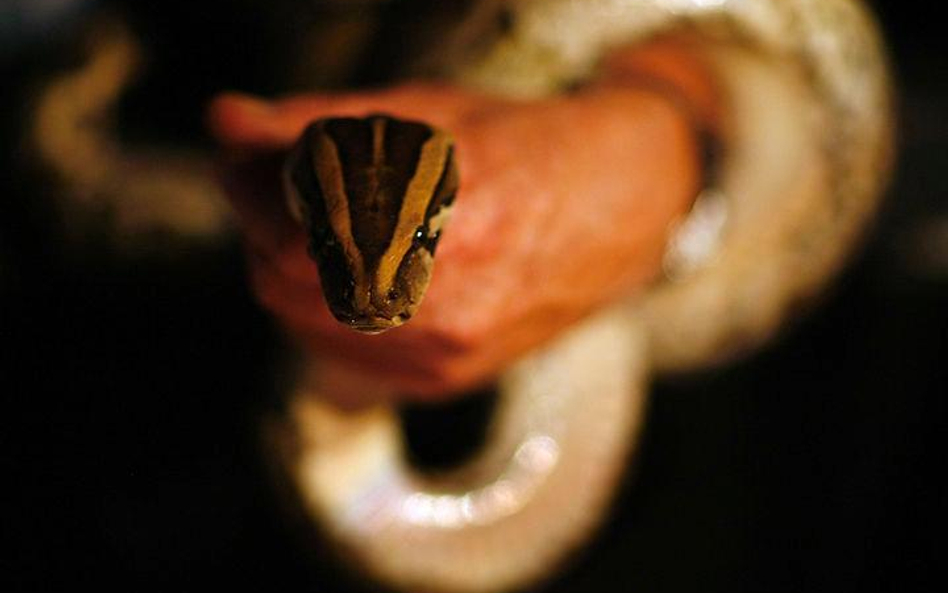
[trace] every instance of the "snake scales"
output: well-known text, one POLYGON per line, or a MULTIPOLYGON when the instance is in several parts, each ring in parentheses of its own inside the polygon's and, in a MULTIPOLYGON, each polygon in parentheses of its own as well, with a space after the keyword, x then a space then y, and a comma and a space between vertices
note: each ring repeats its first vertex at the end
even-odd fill
MULTIPOLYGON (((839 267, 876 208, 891 158, 892 132, 887 64, 875 26, 856 0, 513 0, 484 2, 456 32, 456 42, 429 66, 456 83, 493 93, 521 97, 545 96, 586 80, 610 49, 673 35, 701 52, 723 89, 727 118, 721 137, 723 152, 717 183, 699 202, 683 236, 714 228, 713 252, 644 296, 603 311, 509 368, 500 381, 501 396, 485 449, 469 464, 439 478, 417 474, 403 457, 398 423, 391 409, 378 408, 356 414, 341 411, 319 398, 324 375, 317 360, 290 401, 289 414, 273 429, 273 439, 303 507, 359 566, 382 582, 410 591, 497 591, 525 585, 544 577, 573 549, 583 544, 597 525, 634 448, 651 374, 695 368, 744 352, 768 339, 799 303, 812 296, 839 267)), ((95 168, 67 159, 56 142, 40 143, 39 152, 79 189, 111 184, 110 170, 138 171, 106 140, 76 128, 76 139, 110 166, 95 168)), ((153 214, 192 233, 216 232, 219 206, 209 205, 200 221, 184 220, 174 205, 153 214)), ((63 112, 55 94, 80 97, 81 78, 49 93, 50 107, 39 106, 38 129, 63 112)), ((107 51, 96 67, 123 73, 131 66, 107 51)), ((207 187, 208 171, 187 171, 207 187)))

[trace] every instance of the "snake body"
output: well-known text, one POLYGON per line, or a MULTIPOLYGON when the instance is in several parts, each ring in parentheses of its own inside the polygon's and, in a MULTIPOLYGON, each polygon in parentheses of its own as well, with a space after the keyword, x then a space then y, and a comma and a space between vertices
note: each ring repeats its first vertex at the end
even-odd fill
MULTIPOLYGON (((660 37, 677 39, 699 53, 714 73, 723 95, 726 117, 719 132, 722 155, 712 187, 706 189, 669 249, 673 278, 640 297, 601 311, 509 368, 499 380, 501 395, 485 447, 475 459, 447 475, 432 476, 415 471, 403 455, 402 436, 393 410, 382 407, 356 413, 335 408, 323 396, 341 374, 326 361, 314 361, 272 436, 302 508, 362 570, 387 585, 411 591, 484 592, 527 586, 551 574, 568 553, 589 539, 633 453, 651 373, 692 369, 743 353, 769 339, 789 315, 818 291, 841 265, 876 209, 892 156, 891 100, 887 62, 875 25, 857 0, 483 0, 430 66, 458 84, 507 96, 536 97, 557 93, 589 78, 609 51, 660 37)), ((84 72, 55 81, 39 101, 34 120, 38 154, 72 189, 74 204, 106 200, 121 224, 125 238, 140 236, 139 225, 200 234, 219 234, 222 210, 203 159, 187 159, 185 169, 169 171, 168 160, 120 150, 91 121, 101 121, 130 75, 128 39, 123 34, 101 48, 84 72), (187 178, 198 191, 174 190, 187 178), (189 206, 151 195, 154 189, 189 206), (88 166, 89 154, 103 167, 88 166)), ((344 296, 333 309, 339 319, 363 329, 377 332, 407 318, 419 303, 452 181, 439 191, 432 180, 451 177, 447 157, 417 180, 427 188, 400 202, 398 220, 421 222, 422 236, 395 247, 394 236, 413 237, 413 233, 373 231, 378 244, 361 240, 357 228, 345 229, 338 212, 317 213, 306 198, 290 202, 315 236, 314 252, 333 242, 348 254, 345 266, 328 267, 342 293, 358 287, 361 296, 344 296), (398 279, 417 278, 417 286, 398 285, 398 279), (402 265, 421 270, 398 276, 402 265), (361 272, 349 264, 362 259, 361 272)), ((295 181, 332 195, 332 179, 353 171, 327 157, 329 146, 353 146, 322 126, 311 132, 293 158, 322 158, 329 178, 295 181)), ((358 154, 372 156, 359 168, 378 184, 387 158, 371 140, 358 154)), ((327 200, 371 207, 371 198, 336 193, 327 200)), ((447 143, 426 144, 435 134, 413 145, 446 157, 447 143)), ((354 127, 398 128, 386 119, 371 119, 354 127)))
MULTIPOLYGON (((715 187, 707 190, 718 202, 713 253, 645 296, 602 312, 511 367, 500 380, 500 403, 484 449, 474 461, 437 479, 416 472, 405 459, 396 417, 385 407, 355 414, 338 410, 319 396, 327 389, 319 363, 292 400, 291 413, 278 434, 284 461, 303 505, 357 565, 377 579, 406 591, 504 591, 540 580, 588 537, 600 520, 633 449, 651 372, 695 368, 747 350, 769 338, 796 304, 812 296, 839 266, 875 209, 891 158, 892 129, 886 60, 873 22, 854 0, 529 0, 491 4, 504 15, 505 28, 486 47, 451 53, 442 71, 462 85, 518 97, 539 97, 588 78, 609 50, 663 36, 675 36, 698 51, 712 68, 724 94, 728 119, 721 132, 723 155, 715 187)), ((684 234, 708 231, 698 207, 684 234)))

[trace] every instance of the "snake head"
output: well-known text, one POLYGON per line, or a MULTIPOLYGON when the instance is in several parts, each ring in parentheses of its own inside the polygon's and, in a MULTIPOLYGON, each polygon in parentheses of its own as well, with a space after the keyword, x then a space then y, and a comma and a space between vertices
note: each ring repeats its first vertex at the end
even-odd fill
POLYGON ((289 155, 283 172, 289 210, 308 231, 310 256, 316 261, 328 307, 337 320, 362 333, 378 333, 402 324, 415 314, 430 283, 435 250, 459 184, 452 139, 447 133, 420 122, 402 120, 385 115, 371 115, 365 118, 331 118, 315 120, 306 128, 289 155))

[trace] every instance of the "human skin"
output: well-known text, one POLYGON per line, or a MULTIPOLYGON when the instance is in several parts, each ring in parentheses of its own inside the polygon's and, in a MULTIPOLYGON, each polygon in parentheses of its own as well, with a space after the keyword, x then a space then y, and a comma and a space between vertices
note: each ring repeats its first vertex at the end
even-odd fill
POLYGON ((270 101, 238 94, 222 94, 209 109, 209 127, 222 147, 223 179, 245 241, 253 290, 262 304, 273 313, 310 356, 332 362, 332 368, 346 369, 352 385, 385 385, 385 390, 340 390, 326 394, 346 405, 359 405, 380 396, 430 400, 449 398, 498 374, 509 363, 603 305, 636 293, 657 279, 670 229, 687 211, 702 184, 696 125, 716 127, 718 102, 707 70, 684 46, 658 42, 648 47, 617 52, 604 62, 600 75, 575 93, 524 102, 494 97, 450 86, 414 82, 378 91, 341 94, 308 94, 270 101), (434 276, 423 303, 409 323, 380 335, 358 334, 333 318, 322 297, 317 269, 307 253, 307 235, 287 211, 279 174, 285 154, 308 123, 319 117, 369 114, 377 111, 427 121, 453 133, 461 181, 451 221, 447 225, 436 254, 434 276))

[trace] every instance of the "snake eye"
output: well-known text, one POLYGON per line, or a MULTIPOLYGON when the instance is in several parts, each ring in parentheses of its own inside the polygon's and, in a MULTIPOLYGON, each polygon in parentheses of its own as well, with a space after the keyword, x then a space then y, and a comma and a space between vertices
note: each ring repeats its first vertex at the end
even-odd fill
POLYGON ((414 241, 421 241, 425 236, 425 228, 422 224, 422 226, 418 226, 413 235, 414 241))
POLYGON ((399 296, 399 292, 394 288, 390 288, 387 293, 387 297, 389 301, 393 301, 397 299, 399 296))
POLYGON ((433 255, 438 244, 440 237, 441 232, 435 232, 434 234, 428 237, 424 242, 424 247, 433 255))

